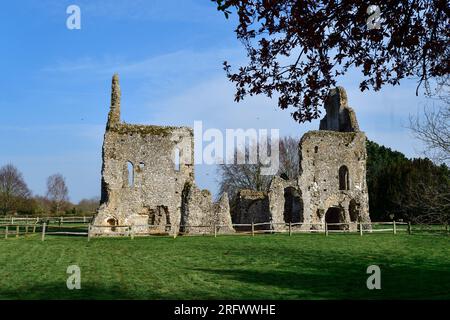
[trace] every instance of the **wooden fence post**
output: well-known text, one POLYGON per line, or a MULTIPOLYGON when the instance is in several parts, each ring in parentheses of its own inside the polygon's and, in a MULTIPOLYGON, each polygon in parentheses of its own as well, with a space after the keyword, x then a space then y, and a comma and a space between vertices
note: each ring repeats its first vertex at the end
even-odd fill
POLYGON ((329 224, 325 223, 325 234, 327 237, 329 233, 328 232, 328 225, 329 224))
POLYGON ((217 236, 217 227, 215 222, 214 224, 214 235, 215 239, 217 236))
POLYGON ((18 224, 16 227, 16 238, 20 237, 19 236, 19 231, 20 229, 18 224))
POLYGON ((41 239, 41 241, 44 241, 45 239, 46 223, 47 222, 44 222, 43 225, 41 239))
POLYGON ((255 232, 254 227, 254 223, 253 220, 251 226, 252 236, 254 236, 255 235, 254 230, 255 232))
POLYGON ((33 227, 33 235, 36 231, 36 223, 33 227))
POLYGON ((177 237, 178 230, 177 232, 178 229, 179 231, 180 226, 177 227, 176 223, 174 226, 174 233, 173 238, 176 239, 177 237))
POLYGON ((90 241, 91 235, 91 226, 89 223, 88 228, 88 243, 90 241))
POLYGON ((361 236, 363 236, 363 225, 361 221, 359 224, 360 237, 361 236))
POLYGON ((396 232, 396 223, 394 219, 393 224, 393 233, 395 236, 396 232))
POLYGON ((25 235, 28 235, 28 223, 25 227, 25 235))
POLYGON ((289 236, 292 236, 292 224, 293 223, 289 222, 289 236))
POLYGON ((5 239, 8 239, 8 235, 9 231, 8 228, 9 230, 8 226, 6 226, 5 233, 5 239))
POLYGON ((411 222, 408 222, 408 234, 411 235, 412 233, 412 231, 411 222))

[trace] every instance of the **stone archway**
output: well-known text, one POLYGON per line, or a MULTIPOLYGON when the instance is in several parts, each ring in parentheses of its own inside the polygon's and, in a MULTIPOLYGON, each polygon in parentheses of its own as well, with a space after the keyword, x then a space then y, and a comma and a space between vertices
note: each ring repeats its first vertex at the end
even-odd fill
POLYGON ((327 211, 325 215, 325 222, 328 224, 332 224, 328 226, 328 230, 339 230, 343 229, 344 225, 332 225, 337 223, 342 223, 344 222, 343 215, 344 217, 344 212, 343 208, 337 207, 330 207, 327 211))

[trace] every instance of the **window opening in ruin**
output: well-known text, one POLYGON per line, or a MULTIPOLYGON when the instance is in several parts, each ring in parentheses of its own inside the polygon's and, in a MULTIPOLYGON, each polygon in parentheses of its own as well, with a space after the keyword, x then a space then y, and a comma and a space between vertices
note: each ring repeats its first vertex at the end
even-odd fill
POLYGON ((318 153, 318 148, 319 150, 318 146, 315 146, 315 153, 318 153))
POLYGON ((341 166, 339 170, 339 189, 342 190, 349 190, 349 172, 347 167, 345 166, 341 166))
POLYGON ((145 165, 142 161, 139 165, 139 168, 141 172, 144 171, 145 167, 145 165))
POLYGON ((299 223, 303 221, 303 205, 301 197, 299 193, 294 187, 289 187, 284 190, 284 196, 285 200, 284 207, 284 221, 287 223, 291 222, 292 223, 299 223))
POLYGON ((133 187, 134 185, 134 166, 131 162, 127 162, 127 166, 128 180, 128 185, 129 187, 133 187))
POLYGON ((181 153, 179 149, 177 147, 175 150, 175 157, 174 161, 175 165, 175 171, 180 171, 180 163, 181 153))

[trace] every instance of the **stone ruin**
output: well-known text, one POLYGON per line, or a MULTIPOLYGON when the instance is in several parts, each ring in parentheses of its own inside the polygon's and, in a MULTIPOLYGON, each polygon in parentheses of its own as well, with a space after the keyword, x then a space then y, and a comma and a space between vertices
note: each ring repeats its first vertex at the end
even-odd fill
POLYGON ((241 190, 236 197, 232 206, 232 219, 234 224, 261 223, 270 222, 274 224, 260 227, 260 228, 278 231, 286 230, 288 223, 294 223, 296 228, 307 230, 317 230, 325 228, 324 223, 344 223, 348 225, 331 225, 328 229, 345 229, 356 230, 358 223, 370 223, 366 177, 366 135, 360 131, 354 111, 349 107, 346 92, 341 86, 331 91, 325 105, 326 115, 320 123, 320 130, 307 132, 301 139, 299 146, 299 176, 297 181, 286 180, 276 176, 271 182, 268 192, 257 192, 246 190, 241 190))
POLYGON ((285 231, 290 223, 303 230, 323 230, 325 223, 346 223, 347 225, 330 226, 330 229, 345 229, 356 230, 358 222, 370 223, 366 177, 366 136, 359 128, 354 111, 348 105, 346 91, 340 87, 332 90, 325 104, 326 115, 320 123, 320 130, 307 132, 299 142, 299 177, 295 181, 276 176, 272 179, 268 192, 241 190, 233 201, 231 207, 227 194, 223 194, 218 202, 214 204, 210 191, 197 188, 194 179, 194 144, 193 129, 186 127, 148 126, 127 124, 120 121, 120 105, 121 95, 118 76, 113 75, 111 103, 103 145, 102 188, 101 205, 91 228, 92 235, 117 235, 124 232, 124 227, 131 227, 133 234, 166 234, 214 232, 213 226, 222 225, 217 231, 227 233, 235 231, 232 224, 273 223, 256 228, 277 231, 285 231))
POLYGON ((118 75, 113 75, 111 103, 104 139, 102 157, 101 205, 95 218, 91 232, 94 235, 116 235, 124 232, 130 226, 134 234, 164 234, 210 232, 214 225, 222 225, 217 232, 232 232, 231 220, 228 196, 224 194, 217 203, 213 203, 210 191, 200 190, 194 183, 194 148, 193 129, 186 127, 151 126, 126 124, 120 121, 121 95, 118 75), (186 228, 182 225, 201 226, 204 228, 186 228))

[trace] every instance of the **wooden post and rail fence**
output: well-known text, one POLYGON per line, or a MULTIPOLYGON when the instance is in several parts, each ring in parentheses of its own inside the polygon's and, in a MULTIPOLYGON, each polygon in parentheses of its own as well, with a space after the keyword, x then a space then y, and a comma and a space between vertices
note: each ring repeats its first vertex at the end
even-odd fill
MULTIPOLYGON (((70 220, 66 218, 56 220, 44 220, 33 218, 25 218, 26 220, 10 220, 5 224, 0 224, 0 239, 18 238, 22 236, 31 236, 40 233, 41 241, 45 241, 46 236, 86 236, 88 241, 94 236, 126 236, 132 239, 142 236, 163 235, 172 234, 175 238, 178 234, 182 236, 211 235, 216 238, 220 235, 232 234, 237 235, 249 235, 254 237, 258 234, 286 233, 290 236, 301 233, 322 233, 326 236, 337 233, 357 233, 361 236, 367 233, 391 232, 394 236, 403 231, 409 235, 413 234, 413 225, 409 222, 379 222, 367 223, 363 222, 343 223, 315 223, 311 224, 301 223, 274 223, 273 221, 265 223, 257 223, 253 222, 246 224, 233 224, 234 232, 231 231, 228 225, 222 225, 218 224, 198 226, 188 225, 149 225, 127 226, 98 226, 81 222, 78 226, 74 219, 70 220), (63 225, 67 223, 75 225, 63 225), (169 231, 178 230, 175 232, 169 231)), ((430 230, 449 235, 449 224, 443 225, 428 225, 430 230)), ((416 226, 414 231, 419 232, 423 230, 416 226)), ((82 218, 81 221, 88 221, 89 218, 82 218)))

